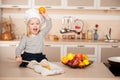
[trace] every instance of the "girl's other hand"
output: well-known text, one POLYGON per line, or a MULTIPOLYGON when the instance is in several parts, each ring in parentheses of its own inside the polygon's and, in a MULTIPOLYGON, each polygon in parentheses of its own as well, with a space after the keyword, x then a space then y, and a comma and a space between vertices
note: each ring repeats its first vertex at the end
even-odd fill
POLYGON ((16 58, 17 63, 18 62, 22 62, 22 58, 21 55, 17 55, 16 58))
POLYGON ((45 19, 48 20, 50 19, 48 15, 45 7, 41 7, 38 9, 40 14, 43 16, 44 16, 45 19))

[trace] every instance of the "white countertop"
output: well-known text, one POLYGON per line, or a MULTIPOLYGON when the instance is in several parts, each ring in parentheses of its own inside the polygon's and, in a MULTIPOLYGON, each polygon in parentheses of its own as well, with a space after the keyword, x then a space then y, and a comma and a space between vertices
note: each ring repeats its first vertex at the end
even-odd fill
POLYGON ((20 68, 18 67, 18 63, 14 62, 0 62, 0 80, 116 80, 120 79, 120 78, 116 78, 104 65, 103 63, 99 63, 95 62, 89 66, 85 68, 81 69, 80 68, 74 69, 67 66, 59 62, 53 62, 56 64, 62 67, 63 67, 63 68, 65 71, 65 73, 59 75, 49 76, 42 77, 41 75, 28 68, 20 68))
MULTIPOLYGON (((71 40, 73 39, 70 40, 66 39, 68 40, 64 40, 62 39, 61 41, 61 39, 57 41, 45 39, 45 44, 52 44, 63 45, 61 44, 66 45, 71 45, 69 44, 73 45, 72 44, 76 45, 74 44, 79 45, 77 44, 86 45, 113 45, 120 46, 120 42, 114 43, 110 42, 106 42, 103 40, 77 40, 79 39, 71 40)), ((5 41, 0 40, 0 45, 1 43, 8 44, 17 44, 21 41, 19 40, 17 40, 5 41)))

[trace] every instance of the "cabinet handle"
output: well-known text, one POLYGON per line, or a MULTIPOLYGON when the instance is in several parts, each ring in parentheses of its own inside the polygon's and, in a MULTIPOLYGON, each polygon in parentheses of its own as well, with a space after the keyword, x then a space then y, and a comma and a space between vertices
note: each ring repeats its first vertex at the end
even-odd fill
POLYGON ((14 44, 10 45, 8 46, 17 46, 14 44))
POLYGON ((114 48, 118 48, 118 46, 116 45, 111 46, 114 48))
POLYGON ((13 5, 15 6, 11 6, 14 7, 19 7, 17 6, 13 5))
POLYGON ((50 47, 52 45, 45 45, 46 47, 50 47))
POLYGON ((117 9, 113 7, 111 8, 109 9, 117 9))
POLYGON ((84 7, 76 7, 79 9, 84 9, 84 7))
POLYGON ((76 47, 86 47, 83 45, 79 45, 76 47))
POLYGON ((47 6, 44 8, 51 8, 53 7, 47 6))

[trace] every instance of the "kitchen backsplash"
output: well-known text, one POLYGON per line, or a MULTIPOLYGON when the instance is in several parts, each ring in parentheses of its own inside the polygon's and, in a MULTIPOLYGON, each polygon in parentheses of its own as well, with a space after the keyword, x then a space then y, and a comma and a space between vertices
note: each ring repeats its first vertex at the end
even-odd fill
MULTIPOLYGON (((107 10, 48 10, 49 15, 52 19, 52 24, 53 26, 50 32, 49 33, 49 34, 54 35, 54 34, 57 35, 61 36, 62 34, 61 35, 60 31, 63 26, 61 23, 61 20, 63 16, 71 16, 75 18, 78 18, 84 21, 84 23, 83 32, 87 33, 87 30, 92 29, 94 29, 96 23, 97 24, 99 25, 98 29, 99 39, 104 39, 106 38, 105 35, 108 34, 108 31, 111 26, 112 31, 111 36, 112 39, 120 39, 120 11, 118 10, 109 10, 111 11, 107 10)), ((24 10, 20 9, 3 9, 3 10, 2 14, 3 13, 2 17, 8 18, 8 16, 11 16, 14 24, 15 24, 15 32, 14 32, 16 36, 23 36, 21 35, 25 34, 26 30, 26 25, 24 23, 24 19, 23 21, 24 15, 23 16, 24 10)))

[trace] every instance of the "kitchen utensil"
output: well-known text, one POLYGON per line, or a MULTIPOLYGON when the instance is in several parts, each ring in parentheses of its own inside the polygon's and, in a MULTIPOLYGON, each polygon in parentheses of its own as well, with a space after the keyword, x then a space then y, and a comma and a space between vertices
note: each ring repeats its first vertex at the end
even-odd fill
POLYGON ((74 20, 74 28, 78 36, 77 37, 79 40, 80 38, 80 34, 83 28, 84 24, 82 20, 81 19, 78 19, 74 20))
POLYGON ((6 31, 7 32, 2 33, 1 35, 1 39, 4 40, 13 40, 12 34, 11 33, 6 31))
POLYGON ((12 27, 13 29, 13 24, 11 16, 9 16, 9 20, 4 19, 2 23, 2 26, 4 29, 3 33, 1 35, 1 39, 4 40, 12 40, 13 38, 13 32, 12 27))
POLYGON ((60 33, 67 33, 72 31, 73 30, 72 27, 73 18, 70 16, 66 16, 62 18, 62 23, 63 27, 60 31, 60 33))
MULTIPOLYGON (((33 61, 34 62, 26 60, 22 60, 22 62, 27 62, 28 63, 33 62, 31 63, 39 65, 49 70, 51 69, 49 65, 43 62, 44 63, 40 63, 36 61, 35 62, 33 61)), ((8 57, 9 60, 15 61, 15 59, 11 58, 8 57)))
POLYGON ((109 56, 108 61, 111 67, 116 68, 120 68, 120 56, 113 56, 115 57, 110 57, 109 56))

